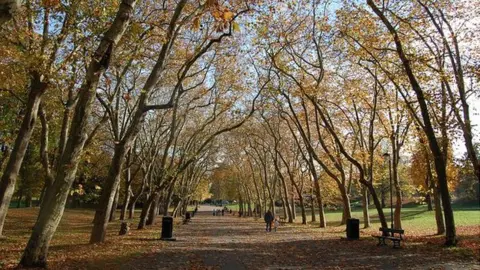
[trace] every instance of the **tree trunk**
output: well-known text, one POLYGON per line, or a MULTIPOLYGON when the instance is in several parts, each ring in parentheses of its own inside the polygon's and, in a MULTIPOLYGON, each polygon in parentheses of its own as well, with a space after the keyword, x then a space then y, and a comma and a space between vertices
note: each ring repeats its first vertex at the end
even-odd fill
POLYGON ((351 209, 349 196, 348 196, 346 187, 341 182, 337 182, 337 184, 339 188, 341 194, 343 206, 342 221, 341 225, 342 225, 346 224, 346 220, 351 218, 351 209))
POLYGON ((167 195, 165 199, 163 215, 165 216, 169 216, 169 211, 168 211, 170 206, 173 194, 174 185, 171 185, 168 191, 167 195))
POLYGON ((321 228, 326 228, 327 224, 324 208, 323 203, 323 199, 322 199, 320 187, 318 178, 315 181, 314 179, 315 190, 317 199, 317 203, 319 208, 319 221, 320 219, 319 226, 321 228))
POLYGON ((182 204, 182 200, 181 201, 180 199, 174 208, 173 213, 172 211, 172 215, 175 219, 177 217, 179 210, 182 204))
POLYGON ((433 211, 432 200, 430 191, 429 191, 426 193, 425 200, 427 204, 427 210, 429 211, 433 211))
POLYGON ((155 196, 153 195, 155 194, 151 194, 145 202, 142 208, 142 209, 139 222, 137 229, 144 229, 146 225, 147 218, 148 216, 149 210, 153 202, 155 196))
POLYGON ((19 194, 17 200, 17 208, 21 208, 21 202, 23 197, 23 193, 21 189, 19 192, 19 194))
POLYGON ((240 198, 239 203, 239 214, 242 213, 241 215, 243 215, 243 211, 244 213, 243 208, 243 202, 240 198))
POLYGON ((311 220, 312 222, 316 222, 315 205, 315 200, 313 199, 314 193, 314 191, 312 187, 311 197, 312 195, 311 202, 311 220))
MULTIPOLYGON (((391 136, 392 154, 392 162, 391 160, 392 172, 393 184, 395 187, 395 198, 396 198, 394 214, 394 229, 402 229, 401 218, 402 200, 402 196, 401 189, 398 177, 398 165, 399 153, 397 137, 395 136, 391 136)), ((393 196, 393 194, 390 195, 393 196)))
POLYGON ((443 235, 445 232, 445 225, 443 217, 442 208, 441 194, 438 188, 435 185, 433 194, 434 198, 435 210, 435 215, 437 231, 437 235, 443 235))
POLYGON ((142 185, 138 193, 134 195, 130 201, 128 208, 129 210, 129 215, 128 219, 130 219, 130 220, 134 218, 134 212, 136 204, 138 200, 144 193, 146 179, 144 177, 142 184, 142 185))
POLYGON ((288 200, 288 191, 286 182, 284 178, 282 177, 281 176, 281 180, 284 196, 285 194, 284 205, 284 217, 287 218, 289 223, 293 223, 293 219, 294 219, 292 212, 292 207, 294 207, 294 204, 290 205, 289 201, 288 200))
POLYGON ((32 207, 32 196, 30 193, 26 195, 25 202, 25 207, 30 208, 32 207))
POLYGON ((300 193, 300 204, 302 216, 302 224, 307 224, 307 219, 305 207, 303 195, 302 197, 300 193))
POLYGON ((291 210, 292 224, 293 222, 296 218, 296 206, 294 196, 295 198, 294 193, 294 187, 292 184, 291 189, 292 187, 291 198, 291 204, 290 202, 291 208, 291 210))
POLYGON ((109 222, 111 222, 115 220, 116 218, 116 211, 118 207, 118 204, 120 192, 120 185, 118 185, 117 190, 116 190, 114 199, 112 207, 110 213, 109 222))
POLYGON ((431 184, 432 182, 431 177, 432 177, 430 169, 427 173, 425 180, 425 185, 427 192, 426 190, 425 198, 426 204, 427 202, 428 211, 432 211, 433 210, 431 194, 432 194, 432 186, 435 186, 431 184))
MULTIPOLYGON (((130 200, 133 195, 132 188, 131 186, 133 181, 132 182, 131 175, 131 168, 132 164, 131 162, 132 156, 132 152, 131 148, 127 156, 126 163, 127 161, 127 167, 125 170, 124 180, 125 182, 125 188, 120 217, 120 220, 125 220, 127 213, 130 200)), ((135 146, 132 148, 136 148, 135 146)))
POLYGON ((381 190, 381 204, 382 208, 386 208, 386 196, 385 187, 382 179, 381 190))
POLYGON ((97 209, 95 213, 94 221, 94 225, 91 232, 90 243, 97 243, 104 242, 111 211, 116 197, 116 192, 119 186, 121 174, 127 151, 126 147, 122 144, 115 145, 115 150, 110 167, 108 176, 103 188, 97 209))
POLYGON ((120 220, 125 220, 125 219, 127 215, 128 208, 130 201, 132 191, 131 188, 131 181, 130 184, 127 180, 126 184, 125 197, 124 195, 123 202, 121 212, 120 220))
POLYGON ((154 194, 154 198, 149 210, 148 221, 147 219, 146 225, 153 225, 155 224, 155 220, 157 216, 158 208, 161 197, 161 192, 157 192, 154 194))
POLYGON ((12 150, 9 156, 8 161, 0 181, 0 236, 2 235, 4 223, 15 187, 18 174, 20 169, 35 126, 42 95, 47 90, 47 84, 41 81, 41 76, 37 73, 33 73, 30 82, 30 91, 26 107, 26 111, 24 116, 12 150))
POLYGON ((285 197, 282 196, 281 198, 282 202, 283 216, 285 217, 289 217, 289 215, 287 213, 286 204, 285 200, 286 201, 285 197))
POLYGON ((368 206, 369 206, 368 195, 368 191, 366 187, 364 185, 362 188, 362 202, 363 212, 364 228, 369 228, 371 225, 371 223, 369 215, 369 211, 368 206))
POLYGON ((42 190, 41 191, 37 205, 38 206, 40 206, 42 202, 46 192, 46 187, 47 189, 46 182, 43 186, 42 190))
POLYGON ((75 177, 76 172, 87 136, 87 126, 91 113, 97 87, 99 79, 108 67, 108 63, 110 59, 113 46, 118 43, 128 25, 133 13, 133 8, 138 0, 123 0, 119 7, 116 17, 103 37, 87 69, 84 82, 79 90, 77 103, 73 117, 68 141, 64 153, 61 158, 61 166, 58 167, 54 183, 47 191, 46 197, 40 209, 39 215, 28 243, 26 247, 20 264, 25 267, 46 267, 48 249, 50 242, 63 214, 68 194, 75 177))
POLYGON ((394 228, 396 229, 400 229, 402 228, 401 219, 402 199, 401 191, 400 189, 400 185, 395 185, 396 200, 395 204, 394 217, 394 228))
POLYGON ((427 102, 422 88, 414 73, 413 69, 411 65, 411 61, 407 56, 404 50, 402 42, 397 31, 385 15, 376 5, 373 0, 367 0, 367 4, 371 7, 374 12, 382 21, 392 35, 395 43, 397 53, 401 61, 412 88, 415 93, 423 121, 424 122, 422 128, 428 140, 430 150, 433 154, 439 189, 441 194, 442 205, 444 209, 444 213, 446 228, 446 234, 445 245, 450 246, 454 246, 456 243, 456 232, 453 211, 451 203, 451 199, 449 191, 446 170, 446 161, 438 142, 432 122, 427 102))
POLYGON ((375 190, 372 184, 370 183, 368 183, 367 187, 369 191, 370 196, 371 195, 378 214, 378 217, 382 227, 387 228, 388 226, 383 210, 383 209, 381 206, 380 200, 379 200, 375 190))

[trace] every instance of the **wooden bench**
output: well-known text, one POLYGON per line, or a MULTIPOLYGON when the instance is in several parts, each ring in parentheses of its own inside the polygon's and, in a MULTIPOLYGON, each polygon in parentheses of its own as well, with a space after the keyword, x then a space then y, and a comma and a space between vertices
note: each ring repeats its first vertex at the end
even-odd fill
POLYGON ((279 223, 283 225, 284 224, 286 223, 286 217, 280 216, 279 219, 279 223))
POLYGON ((400 244, 403 239, 404 231, 404 230, 399 229, 379 228, 379 231, 383 232, 382 233, 382 235, 378 236, 372 236, 379 240, 378 246, 382 246, 386 245, 385 240, 386 239, 390 240, 393 242, 394 248, 400 248, 400 244))

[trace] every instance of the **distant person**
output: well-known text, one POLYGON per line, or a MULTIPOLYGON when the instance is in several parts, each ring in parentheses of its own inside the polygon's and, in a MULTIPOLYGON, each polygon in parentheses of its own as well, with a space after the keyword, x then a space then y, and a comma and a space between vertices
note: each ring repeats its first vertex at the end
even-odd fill
POLYGON ((194 212, 197 213, 198 209, 198 207, 195 207, 194 212))
POLYGON ((264 220, 266 224, 266 231, 269 232, 271 231, 272 227, 272 223, 274 219, 274 218, 270 210, 269 210, 265 213, 264 218, 264 220))
POLYGON ((223 208, 221 211, 222 216, 224 216, 224 214, 225 210, 223 208))
POLYGON ((217 215, 216 214, 216 210, 214 208, 213 212, 213 216, 217 215))

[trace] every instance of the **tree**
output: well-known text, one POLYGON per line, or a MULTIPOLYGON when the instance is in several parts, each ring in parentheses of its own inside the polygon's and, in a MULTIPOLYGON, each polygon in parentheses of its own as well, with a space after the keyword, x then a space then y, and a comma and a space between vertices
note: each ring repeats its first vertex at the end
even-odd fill
POLYGON ((367 3, 385 26, 393 37, 395 45, 396 51, 413 90, 417 98, 419 105, 423 122, 422 128, 426 134, 429 144, 430 149, 433 154, 434 162, 440 189, 442 196, 442 203, 444 208, 444 212, 446 227, 446 240, 445 244, 448 246, 452 246, 456 244, 456 238, 455 225, 452 206, 451 205, 451 199, 447 183, 446 164, 439 144, 435 135, 435 132, 433 127, 424 92, 412 68, 411 63, 404 50, 404 46, 398 34, 398 32, 386 16, 372 0, 367 0, 367 3))
POLYGON ((112 55, 113 47, 119 41, 126 29, 131 18, 136 1, 130 1, 124 0, 120 5, 116 16, 110 27, 102 39, 88 67, 84 83, 80 89, 78 95, 78 99, 73 117, 69 135, 64 152, 61 157, 60 165, 54 183, 48 190, 39 212, 39 216, 35 224, 32 234, 25 250, 20 264, 24 266, 30 267, 34 266, 45 267, 47 262, 48 247, 63 214, 65 204, 70 186, 73 182, 82 151, 87 138, 86 134, 87 122, 88 118, 91 114, 92 106, 95 96, 96 87, 100 77, 108 67, 109 62, 112 55))

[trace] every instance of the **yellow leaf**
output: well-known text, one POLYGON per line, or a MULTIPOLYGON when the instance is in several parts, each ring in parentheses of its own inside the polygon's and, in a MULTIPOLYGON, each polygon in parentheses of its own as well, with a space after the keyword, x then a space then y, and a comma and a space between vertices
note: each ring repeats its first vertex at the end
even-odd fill
POLYGON ((233 22, 232 27, 233 25, 233 31, 238 32, 240 32, 240 27, 237 22, 233 22))
POLYGON ((227 11, 223 13, 223 18, 225 21, 229 21, 232 20, 232 19, 234 15, 234 13, 229 11, 227 11))

